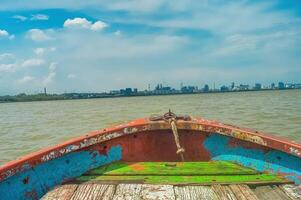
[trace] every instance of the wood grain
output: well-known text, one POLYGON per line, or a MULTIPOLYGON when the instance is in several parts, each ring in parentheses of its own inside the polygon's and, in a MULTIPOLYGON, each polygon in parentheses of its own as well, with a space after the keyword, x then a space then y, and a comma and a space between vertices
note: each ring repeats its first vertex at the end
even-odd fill
POLYGON ((171 185, 143 185, 142 188, 140 196, 140 199, 147 200, 175 200, 175 196, 173 186, 171 185))
POLYGON ((57 187, 50 191, 40 199, 44 200, 70 200, 72 196, 76 190, 78 186, 75 184, 65 184, 67 185, 62 185, 57 187))
POLYGON ((194 200, 198 200, 202 199, 207 200, 218 200, 218 197, 210 186, 176 186, 174 187, 175 195, 177 200, 184 200, 189 199, 194 200))
POLYGON ((220 200, 237 200, 236 196, 235 195, 232 191, 229 186, 213 185, 212 187, 214 191, 217 195, 220 200))
POLYGON ((115 193, 113 197, 113 200, 136 200, 140 199, 141 190, 142 188, 142 184, 119 184, 116 189, 115 193))
POLYGON ((290 184, 287 184, 279 186, 291 199, 296 200, 301 200, 301 187, 300 185, 298 186, 290 184))
POLYGON ((115 191, 115 186, 113 185, 95 184, 83 184, 78 186, 77 190, 76 190, 71 198, 71 200, 83 200, 81 199, 90 200, 96 200, 100 199, 104 200, 108 200, 112 199, 113 196, 115 191))
POLYGON ((254 189, 254 192, 259 199, 266 200, 290 200, 290 198, 281 191, 277 186, 259 186, 254 189))

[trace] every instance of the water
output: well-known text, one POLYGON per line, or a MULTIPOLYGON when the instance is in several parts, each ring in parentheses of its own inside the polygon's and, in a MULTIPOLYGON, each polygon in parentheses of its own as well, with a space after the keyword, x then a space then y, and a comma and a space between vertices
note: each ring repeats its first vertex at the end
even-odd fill
POLYGON ((276 135, 286 137, 301 143, 301 90, 286 90, 284 91, 270 91, 227 93, 184 95, 168 96, 138 97, 103 99, 57 101, 12 103, 0 104, 0 164, 7 162, 20 156, 47 146, 56 144, 87 132, 128 121, 132 119, 148 116, 152 114, 164 114, 170 107, 175 113, 188 114, 211 119, 264 131, 276 135))

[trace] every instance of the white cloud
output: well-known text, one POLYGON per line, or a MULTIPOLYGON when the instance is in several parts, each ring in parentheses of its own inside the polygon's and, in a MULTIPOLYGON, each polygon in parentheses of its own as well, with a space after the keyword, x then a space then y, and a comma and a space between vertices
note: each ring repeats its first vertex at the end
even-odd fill
POLYGON ((233 34, 238 33, 268 29, 281 25, 284 25, 293 22, 295 17, 288 12, 283 10, 275 10, 271 9, 276 5, 270 1, 262 1, 254 4, 243 0, 241 1, 230 1, 226 3, 221 3, 218 1, 209 1, 206 3, 191 3, 192 6, 186 5, 185 11, 190 13, 189 17, 180 17, 156 19, 145 20, 145 18, 137 18, 136 22, 145 23, 150 25, 164 28, 168 27, 173 28, 182 28, 206 30, 217 35, 233 34))
POLYGON ((43 55, 45 53, 46 49, 44 48, 36 48, 34 51, 35 54, 38 55, 43 55))
POLYGON ((2 53, 4 54, 0 54, 0 61, 7 60, 5 59, 10 59, 15 57, 14 54, 8 53, 2 53))
POLYGON ((15 35, 11 35, 7 32, 9 31, 3 30, 0 29, 0 39, 3 38, 8 38, 9 40, 13 40, 15 37, 15 35))
POLYGON ((49 66, 49 72, 47 76, 42 80, 44 81, 42 81, 44 86, 46 86, 53 82, 56 76, 56 72, 57 64, 56 62, 52 62, 49 66))
POLYGON ((31 20, 48 20, 49 18, 49 16, 44 14, 34 14, 36 15, 32 15, 31 20))
POLYGON ((47 53, 48 52, 52 52, 56 50, 56 48, 54 47, 44 48, 41 47, 34 49, 34 53, 39 56, 41 56, 47 53))
POLYGON ((15 55, 10 53, 2 53, 4 54, 0 54, 0 72, 14 72, 17 68, 18 67, 17 63, 15 59, 15 55))
POLYGON ((49 9, 53 8, 72 9, 76 9, 78 10, 84 8, 103 8, 111 10, 118 10, 141 11, 152 11, 158 9, 162 4, 166 4, 166 0, 145 0, 141 1, 137 0, 126 1, 118 0, 114 1, 104 0, 100 1, 95 0, 91 1, 73 0, 66 0, 64 1, 60 0, 44 1, 30 0, 24 1, 12 2, 8 0, 4 0, 2 3, 1 1, 0 10, 17 10, 24 9, 22 10, 37 9, 49 9))
POLYGON ((108 26, 105 22, 99 21, 95 21, 97 22, 93 23, 85 18, 75 18, 73 19, 67 19, 64 23, 64 27, 78 29, 89 29, 94 31, 98 31, 103 29, 107 27, 108 26))
POLYGON ((11 18, 17 19, 21 21, 26 21, 27 19, 27 17, 20 15, 15 15, 11 18))
POLYGON ((51 40, 52 38, 47 35, 43 30, 37 29, 31 29, 27 32, 26 37, 34 41, 40 42, 43 41, 51 40))
POLYGON ((67 77, 69 79, 75 79, 77 76, 74 74, 68 74, 67 77))
POLYGON ((101 30, 107 27, 108 25, 105 23, 101 21, 99 21, 95 22, 93 25, 92 23, 91 30, 96 31, 101 30))
POLYGON ((7 64, 0 64, 0 72, 14 72, 18 66, 16 66, 18 65, 14 63, 11 63, 7 64))
POLYGON ((49 71, 54 72, 55 71, 57 67, 57 63, 56 62, 52 62, 49 67, 49 71))
POLYGON ((0 38, 3 37, 8 37, 9 35, 9 33, 5 30, 1 30, 0 28, 0 38))
POLYGON ((24 76, 23 78, 18 80, 17 82, 21 84, 25 84, 33 81, 34 79, 34 77, 30 76, 24 76))
POLYGON ((41 65, 45 64, 45 61, 43 59, 39 59, 33 58, 34 59, 30 59, 23 61, 23 64, 22 62, 21 66, 26 68, 27 67, 41 66, 41 65))
POLYGON ((49 72, 49 73, 43 80, 43 85, 46 86, 50 84, 52 82, 53 82, 54 79, 56 75, 56 72, 49 72))
POLYGON ((89 21, 85 18, 76 18, 72 19, 67 19, 64 23, 64 27, 65 27, 74 28, 72 27, 78 28, 82 28, 89 29, 91 26, 91 22, 89 21))
POLYGON ((121 32, 122 31, 118 30, 114 32, 114 35, 119 36, 121 35, 121 32))

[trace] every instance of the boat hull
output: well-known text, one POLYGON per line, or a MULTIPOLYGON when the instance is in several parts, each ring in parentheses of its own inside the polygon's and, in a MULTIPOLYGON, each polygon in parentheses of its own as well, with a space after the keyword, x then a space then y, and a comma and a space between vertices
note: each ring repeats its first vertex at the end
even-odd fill
MULTIPOLYGON (((92 132, 83 136, 53 147, 42 150, 6 164, 0 168, 0 194, 7 199, 38 199, 53 187, 69 181, 81 175, 91 169, 117 161, 136 162, 150 162, 161 161, 170 162, 181 161, 180 155, 176 154, 177 149, 172 131, 169 124, 162 120, 156 121, 151 121, 146 118, 136 120, 122 125, 92 132)), ((282 175, 293 181, 297 184, 300 184, 301 176, 301 158, 300 160, 301 145, 284 139, 275 137, 259 132, 224 124, 218 122, 205 120, 201 118, 192 118, 189 120, 181 120, 177 121, 177 127, 179 131, 179 139, 181 144, 185 150, 184 157, 185 161, 227 161, 234 162, 243 166, 252 168, 261 172, 267 171, 282 175)))

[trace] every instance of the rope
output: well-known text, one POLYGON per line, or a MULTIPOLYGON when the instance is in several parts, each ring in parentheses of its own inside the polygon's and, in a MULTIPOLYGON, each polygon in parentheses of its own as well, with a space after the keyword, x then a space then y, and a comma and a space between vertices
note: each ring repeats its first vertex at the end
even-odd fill
POLYGON ((182 148, 180 144, 179 137, 177 129, 176 123, 174 118, 170 118, 169 120, 168 118, 168 121, 171 126, 175 141, 177 149, 177 152, 175 153, 180 154, 182 162, 184 162, 184 152, 185 152, 184 148, 182 148))

